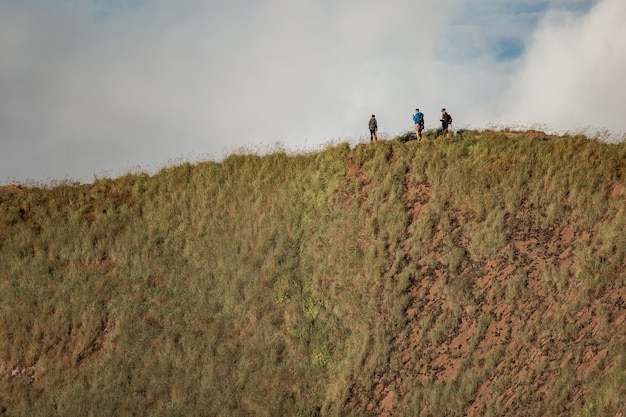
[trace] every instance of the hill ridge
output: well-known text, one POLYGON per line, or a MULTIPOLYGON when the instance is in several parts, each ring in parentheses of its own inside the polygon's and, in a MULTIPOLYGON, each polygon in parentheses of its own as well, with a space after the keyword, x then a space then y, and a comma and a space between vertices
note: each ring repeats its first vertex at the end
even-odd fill
POLYGON ((212 415, 533 416, 624 416, 626 410, 626 144, 604 144, 579 136, 551 136, 538 132, 465 132, 451 139, 429 137, 421 144, 400 138, 352 147, 344 143, 308 155, 232 155, 221 162, 205 162, 168 167, 153 176, 133 174, 83 185, 62 184, 51 188, 13 187, 0 190, 0 289, 6 298, 0 306, 0 407, 0 415, 212 415))

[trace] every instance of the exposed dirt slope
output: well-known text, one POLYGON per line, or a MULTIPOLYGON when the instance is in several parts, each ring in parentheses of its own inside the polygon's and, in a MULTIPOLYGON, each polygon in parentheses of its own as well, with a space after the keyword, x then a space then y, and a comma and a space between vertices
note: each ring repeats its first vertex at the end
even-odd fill
MULTIPOLYGON (((434 230, 424 257, 412 256, 411 247, 415 237, 408 233, 402 243, 407 264, 419 264, 419 278, 413 281, 408 289, 410 300, 406 308, 406 324, 387 335, 390 340, 389 359, 375 370, 370 381, 353 383, 343 411, 387 417, 399 414, 440 415, 443 408, 452 415, 476 416, 495 415, 546 415, 545 396, 557 397, 559 406, 549 409, 549 415, 571 416, 574 406, 593 396, 594 380, 607 377, 612 369, 615 352, 622 351, 626 333, 626 289, 622 284, 626 271, 626 264, 623 260, 616 263, 601 258, 592 261, 608 265, 600 272, 581 271, 582 257, 591 257, 598 244, 593 228, 581 229, 571 225, 566 215, 544 227, 538 225, 537 218, 544 215, 544 209, 523 201, 518 212, 503 219, 506 241, 492 255, 477 262, 471 254, 471 238, 464 231, 468 216, 475 220, 475 213, 464 212, 464 208, 450 204, 447 208, 447 230, 434 230), (439 384, 442 390, 470 390, 469 400, 429 409, 430 400, 415 403, 415 392, 425 385, 439 384), (468 387, 460 387, 460 376, 465 373, 473 373, 468 387), (590 274, 604 283, 591 289, 586 280, 590 274), (458 251, 460 261, 450 263, 450 249, 458 251), (550 277, 558 273, 568 277, 564 282, 550 277), (440 331, 432 331, 439 324, 440 331)), ((418 183, 407 181, 405 199, 412 223, 418 222, 430 200, 431 186, 427 180, 418 183)), ((360 194, 365 202, 372 181, 356 165, 348 164, 346 176, 358 178, 363 187, 360 194)), ((621 182, 608 185, 607 199, 626 203, 626 187, 621 182)), ((599 404, 587 404, 586 413, 600 416, 607 412, 599 404)), ((620 374, 610 376, 626 391, 626 375, 620 374)), ((622 400, 614 416, 626 416, 626 400, 622 400)), ((567 208, 569 201, 558 202, 567 208)), ((394 157, 390 155, 390 165, 394 164, 394 157)))

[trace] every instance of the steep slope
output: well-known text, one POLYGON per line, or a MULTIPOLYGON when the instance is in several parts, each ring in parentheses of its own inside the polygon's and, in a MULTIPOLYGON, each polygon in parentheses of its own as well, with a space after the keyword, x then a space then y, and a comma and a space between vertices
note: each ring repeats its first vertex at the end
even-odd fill
POLYGON ((0 196, 0 415, 372 415, 377 416, 626 415, 626 144, 607 145, 581 137, 549 137, 541 133, 466 132, 460 137, 423 143, 378 142, 350 149, 345 143, 311 155, 233 155, 221 163, 186 164, 165 169, 155 176, 131 175, 87 185, 66 184, 50 188, 6 188, 0 196))

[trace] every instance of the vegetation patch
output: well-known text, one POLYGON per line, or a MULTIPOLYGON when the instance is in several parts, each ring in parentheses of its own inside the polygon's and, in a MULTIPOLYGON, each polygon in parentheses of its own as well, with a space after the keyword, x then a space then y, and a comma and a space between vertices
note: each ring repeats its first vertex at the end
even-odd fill
POLYGON ((435 416, 583 416, 626 415, 626 143, 606 144, 580 136, 549 136, 539 132, 465 131, 447 140, 428 131, 420 144, 408 133, 392 140, 357 145, 339 144, 309 155, 233 154, 222 162, 204 162, 167 167, 154 175, 131 174, 86 185, 63 183, 47 186, 10 186, 0 188, 0 416, 112 415, 159 416, 188 415, 215 416, 435 416))

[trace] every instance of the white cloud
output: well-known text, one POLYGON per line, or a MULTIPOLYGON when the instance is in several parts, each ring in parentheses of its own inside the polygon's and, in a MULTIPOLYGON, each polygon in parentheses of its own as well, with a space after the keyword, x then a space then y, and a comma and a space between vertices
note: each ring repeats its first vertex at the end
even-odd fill
POLYGON ((626 27, 623 23, 626 16, 626 3, 621 0, 602 0, 587 15, 576 17, 564 12, 548 14, 535 34, 533 41, 514 79, 513 87, 509 96, 512 104, 502 119, 509 121, 518 121, 524 124, 544 124, 557 130, 608 129, 619 135, 626 133, 626 124, 623 113, 626 108, 626 77, 626 27))
POLYGON ((434 3, 423 0, 345 1, 234 0, 227 2, 191 0, 119 1, 86 0, 25 2, 9 0, 0 4, 0 95, 0 182, 67 176, 89 182, 95 172, 116 175, 138 166, 150 170, 182 155, 208 155, 217 158, 242 146, 261 147, 281 142, 291 149, 313 148, 332 140, 366 137, 369 115, 376 113, 382 131, 396 134, 412 128, 411 113, 417 105, 425 112, 427 127, 436 127, 443 105, 455 116, 455 126, 479 126, 501 120, 543 122, 546 117, 567 127, 578 122, 566 109, 578 94, 584 95, 588 122, 613 129, 625 127, 606 112, 597 110, 600 99, 615 111, 622 110, 623 80, 607 81, 624 70, 624 30, 616 23, 625 13, 620 0, 604 0, 587 14, 590 0, 562 1, 525 0, 506 7, 496 0, 477 2, 450 0, 434 3), (570 20, 556 19, 550 12, 576 12, 570 20))

